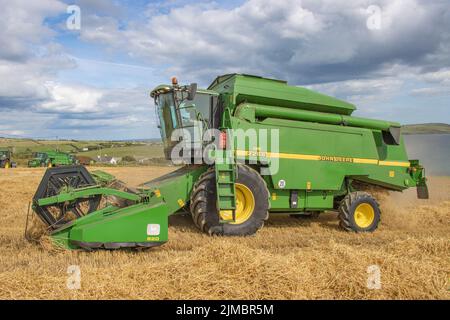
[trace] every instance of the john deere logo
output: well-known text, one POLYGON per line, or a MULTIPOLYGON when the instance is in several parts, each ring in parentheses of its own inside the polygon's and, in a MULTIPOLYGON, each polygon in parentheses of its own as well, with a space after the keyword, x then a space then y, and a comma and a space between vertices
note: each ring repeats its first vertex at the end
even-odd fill
POLYGON ((353 158, 348 157, 332 156, 320 156, 320 160, 322 161, 326 161, 343 162, 353 162, 353 158))
POLYGON ((147 227, 147 235, 150 236, 156 236, 160 234, 160 224, 148 224, 147 227))

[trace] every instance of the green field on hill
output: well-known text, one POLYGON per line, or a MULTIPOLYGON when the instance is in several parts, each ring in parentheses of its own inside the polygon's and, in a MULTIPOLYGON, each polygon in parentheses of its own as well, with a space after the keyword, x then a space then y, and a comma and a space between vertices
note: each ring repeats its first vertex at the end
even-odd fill
POLYGON ((20 166, 26 166, 27 161, 32 157, 33 152, 43 152, 55 150, 91 158, 96 160, 98 156, 106 156, 122 158, 126 157, 133 158, 137 161, 144 160, 160 159, 164 157, 162 143, 150 140, 142 141, 91 141, 69 140, 43 140, 27 139, 5 138, 0 138, 0 149, 10 149, 13 153, 13 159, 20 166))
POLYGON ((77 153, 78 156, 86 156, 90 157, 94 159, 98 156, 103 156, 122 157, 129 156, 133 157, 137 159, 142 158, 159 158, 164 157, 162 144, 148 144, 150 145, 127 146, 104 148, 97 150, 82 152, 77 153))
MULTIPOLYGON (((74 150, 81 149, 93 143, 89 141, 83 141, 61 140, 45 140, 23 139, 4 138, 0 138, 0 148, 15 148, 14 153, 34 152, 41 151, 49 150, 53 150, 57 149, 64 152, 71 152, 74 150)), ((102 143, 100 141, 94 144, 102 143)))

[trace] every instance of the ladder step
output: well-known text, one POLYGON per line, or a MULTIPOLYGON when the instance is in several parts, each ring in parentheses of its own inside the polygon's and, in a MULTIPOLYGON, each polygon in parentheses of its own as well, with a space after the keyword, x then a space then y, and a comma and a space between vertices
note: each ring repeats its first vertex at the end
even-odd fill
POLYGON ((220 209, 223 210, 234 210, 237 208, 233 206, 224 206, 220 209))
POLYGON ((221 193, 220 192, 219 197, 234 197, 234 194, 232 193, 221 193))
MULTIPOLYGON (((235 212, 236 208, 235 188, 236 170, 236 166, 232 164, 218 164, 216 163, 215 167, 218 209, 220 211, 225 210, 235 212)), ((234 220, 226 219, 220 222, 224 223, 233 222, 234 220)))

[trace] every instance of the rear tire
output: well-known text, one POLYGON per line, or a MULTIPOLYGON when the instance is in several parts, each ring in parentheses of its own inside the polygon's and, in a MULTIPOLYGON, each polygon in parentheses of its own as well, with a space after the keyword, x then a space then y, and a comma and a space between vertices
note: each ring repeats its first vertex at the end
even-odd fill
MULTIPOLYGON (((238 173, 236 183, 237 193, 241 191, 252 198, 251 211, 240 223, 221 223, 217 208, 215 170, 211 168, 201 175, 199 179, 196 183, 191 194, 190 205, 191 214, 195 225, 202 231, 211 235, 240 236, 252 235, 263 227, 264 221, 268 219, 269 199, 269 193, 266 184, 257 171, 245 165, 237 165, 238 173)), ((236 220, 238 215, 236 214, 236 220)))
POLYGON ((358 191, 347 194, 341 202, 339 208, 339 215, 340 225, 345 231, 364 232, 372 232, 377 228, 381 218, 381 214, 378 202, 367 192, 358 191))

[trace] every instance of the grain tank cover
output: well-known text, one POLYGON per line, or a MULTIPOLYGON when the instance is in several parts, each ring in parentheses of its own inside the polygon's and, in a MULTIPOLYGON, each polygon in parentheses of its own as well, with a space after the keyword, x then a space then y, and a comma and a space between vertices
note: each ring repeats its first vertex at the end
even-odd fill
POLYGON ((304 88, 295 86, 288 85, 286 81, 283 81, 256 76, 243 74, 228 74, 217 77, 208 88, 209 89, 222 93, 229 93, 233 95, 234 102, 236 106, 243 102, 284 107, 346 115, 351 115, 356 108, 353 104, 304 88))

